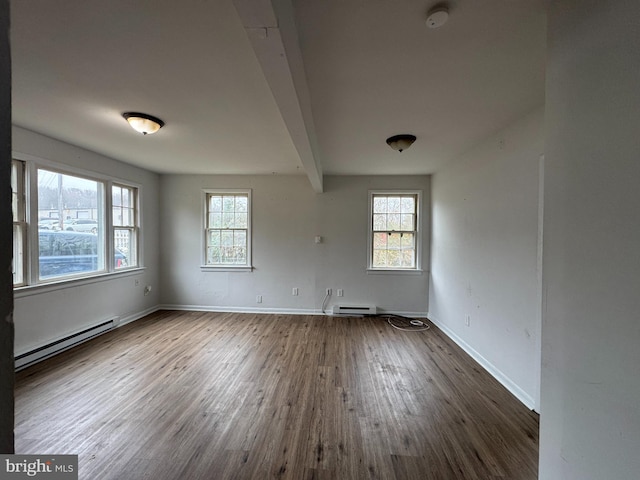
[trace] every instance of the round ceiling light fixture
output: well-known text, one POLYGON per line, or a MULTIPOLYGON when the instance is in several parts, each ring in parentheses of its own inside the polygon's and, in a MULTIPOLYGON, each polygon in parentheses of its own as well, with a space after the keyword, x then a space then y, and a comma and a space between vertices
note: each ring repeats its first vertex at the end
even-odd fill
POLYGON ((123 116, 128 122, 133 129, 145 135, 154 133, 164 126, 164 122, 158 118, 147 114, 136 112, 125 112, 123 116))
POLYGON ((387 138, 386 142, 392 149, 401 152, 407 149, 415 142, 416 138, 414 135, 408 134, 400 134, 387 138))
POLYGON ((427 14, 426 25, 432 29, 439 28, 447 22, 449 14, 449 9, 445 6, 441 6, 431 9, 427 14))

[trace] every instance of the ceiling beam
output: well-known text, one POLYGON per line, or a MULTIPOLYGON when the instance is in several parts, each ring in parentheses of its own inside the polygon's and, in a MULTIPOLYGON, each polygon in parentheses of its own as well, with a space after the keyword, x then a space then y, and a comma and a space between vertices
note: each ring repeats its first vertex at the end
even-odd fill
POLYGON ((293 9, 290 0, 234 0, 234 4, 271 90, 291 139, 310 182, 315 191, 319 193, 323 192, 323 177, 321 164, 319 157, 308 87, 299 44, 293 9))

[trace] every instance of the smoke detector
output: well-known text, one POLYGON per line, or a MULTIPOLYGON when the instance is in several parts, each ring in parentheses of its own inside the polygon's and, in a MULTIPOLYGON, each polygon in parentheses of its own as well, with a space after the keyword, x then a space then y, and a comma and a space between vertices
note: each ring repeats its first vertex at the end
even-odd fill
POLYGON ((449 14, 449 11, 447 7, 436 7, 427 13, 426 25, 432 29, 439 28, 447 22, 449 14))

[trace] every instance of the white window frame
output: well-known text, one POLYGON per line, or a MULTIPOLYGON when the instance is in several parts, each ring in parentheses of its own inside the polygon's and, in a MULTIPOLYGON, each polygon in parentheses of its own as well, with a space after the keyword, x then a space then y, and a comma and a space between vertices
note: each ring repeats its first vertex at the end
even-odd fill
POLYGON ((20 275, 22 281, 18 283, 14 283, 14 287, 21 287, 26 285, 28 280, 27 266, 28 266, 27 244, 28 236, 27 210, 26 193, 26 166, 24 161, 13 158, 11 165, 11 174, 13 177, 13 169, 16 164, 16 192, 11 192, 16 194, 17 219, 13 220, 14 231, 17 226, 21 233, 21 243, 18 245, 19 251, 15 251, 16 244, 14 239, 14 250, 13 254, 14 260, 12 264, 13 268, 16 269, 16 261, 15 263, 16 256, 20 256, 20 263, 17 267, 21 270, 20 275))
POLYGON ((201 252, 201 271, 207 271, 230 272, 249 272, 253 271, 252 260, 252 189, 203 189, 201 205, 203 206, 202 221, 201 229, 202 233, 201 237, 202 241, 201 252), (246 195, 248 199, 247 214, 247 227, 246 231, 247 241, 247 252, 245 264, 207 264, 207 239, 208 225, 209 203, 208 199, 212 195, 246 195))
POLYGON ((18 297, 34 289, 47 291, 71 284, 76 285, 95 282, 116 275, 131 275, 144 269, 142 253, 140 247, 142 242, 141 215, 140 205, 142 193, 142 187, 135 183, 34 156, 14 151, 11 158, 24 163, 25 204, 27 227, 24 251, 24 260, 26 273, 23 284, 13 286, 18 297), (101 247, 104 251, 104 266, 102 270, 75 275, 68 275, 46 279, 39 279, 39 265, 38 204, 38 187, 37 173, 38 169, 46 170, 99 182, 102 186, 102 196, 101 200, 103 212, 103 224, 105 232, 101 247), (137 224, 138 228, 136 241, 137 255, 137 264, 115 269, 114 252, 114 234, 112 218, 112 202, 111 193, 113 184, 135 189, 136 197, 137 224))
POLYGON ((421 266, 422 258, 422 190, 369 190, 368 195, 368 215, 367 274, 394 274, 421 275, 423 270, 421 266), (373 200, 376 195, 392 196, 395 195, 411 195, 416 197, 415 252, 415 264, 414 268, 373 267, 373 200))
POLYGON ((140 221, 139 218, 139 196, 140 188, 136 186, 127 183, 115 181, 110 181, 108 186, 110 193, 109 198, 111 218, 110 219, 108 229, 111 229, 110 233, 112 240, 113 249, 109 258, 115 263, 115 253, 116 243, 115 234, 116 230, 128 230, 130 233, 130 237, 133 248, 132 249, 135 262, 131 262, 131 251, 128 260, 128 265, 124 267, 118 267, 114 263, 113 268, 114 271, 121 271, 138 267, 140 263, 139 256, 140 251, 139 246, 140 221), (116 225, 112 217, 114 208, 126 208, 124 207, 114 207, 113 202, 113 187, 132 190, 132 194, 133 226, 128 226, 116 225))

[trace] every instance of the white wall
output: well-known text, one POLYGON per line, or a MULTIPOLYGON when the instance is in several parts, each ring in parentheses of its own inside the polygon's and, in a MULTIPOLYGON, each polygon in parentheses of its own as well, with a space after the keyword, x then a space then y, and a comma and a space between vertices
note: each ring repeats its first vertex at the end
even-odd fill
POLYGON ((429 298, 429 317, 500 380, 530 408, 535 407, 539 372, 539 332, 538 263, 537 259, 539 158, 543 152, 543 112, 540 108, 484 142, 464 155, 450 166, 434 175, 432 181, 432 259, 429 298), (465 321, 467 314, 470 318, 470 325, 466 326, 465 321))
POLYGON ((158 288, 149 295, 144 297, 143 290, 145 285, 159 286, 159 271, 158 264, 159 250, 158 245, 159 219, 158 215, 159 191, 159 176, 146 171, 83 149, 14 126, 12 133, 14 153, 31 156, 90 171, 111 176, 140 185, 142 216, 142 245, 144 269, 109 276, 96 282, 81 281, 63 284, 60 288, 42 287, 19 289, 15 291, 15 353, 18 355, 83 329, 114 317, 119 317, 125 322, 136 318, 152 309, 159 303, 158 288), (134 287, 135 279, 139 279, 139 285, 134 287))
POLYGON ((611 0, 605 1, 562 0, 551 3, 549 18, 546 113, 545 203, 543 283, 545 294, 543 333, 542 407, 540 453, 540 478, 544 480, 634 480, 640 477, 640 132, 640 3, 636 0, 611 0))
POLYGON ((346 303, 369 302, 389 311, 424 315, 427 311, 428 272, 418 275, 374 275, 366 273, 367 259, 368 189, 421 189, 423 193, 423 232, 425 256, 423 265, 428 268, 429 236, 429 196, 430 180, 428 176, 400 177, 324 177, 325 193, 317 194, 312 190, 306 178, 301 176, 199 176, 163 175, 161 179, 162 199, 162 280, 162 297, 164 305, 192 308, 251 311, 314 312, 320 311, 326 288, 344 289, 344 298, 333 297, 328 305, 338 301, 346 303), (251 188, 253 197, 253 272, 201 272, 202 226, 202 188, 251 188), (323 236, 323 244, 314 244, 315 235, 323 236), (295 297, 290 293, 294 287, 299 288, 299 296, 295 297), (256 304, 256 295, 263 295, 263 304, 256 304))

